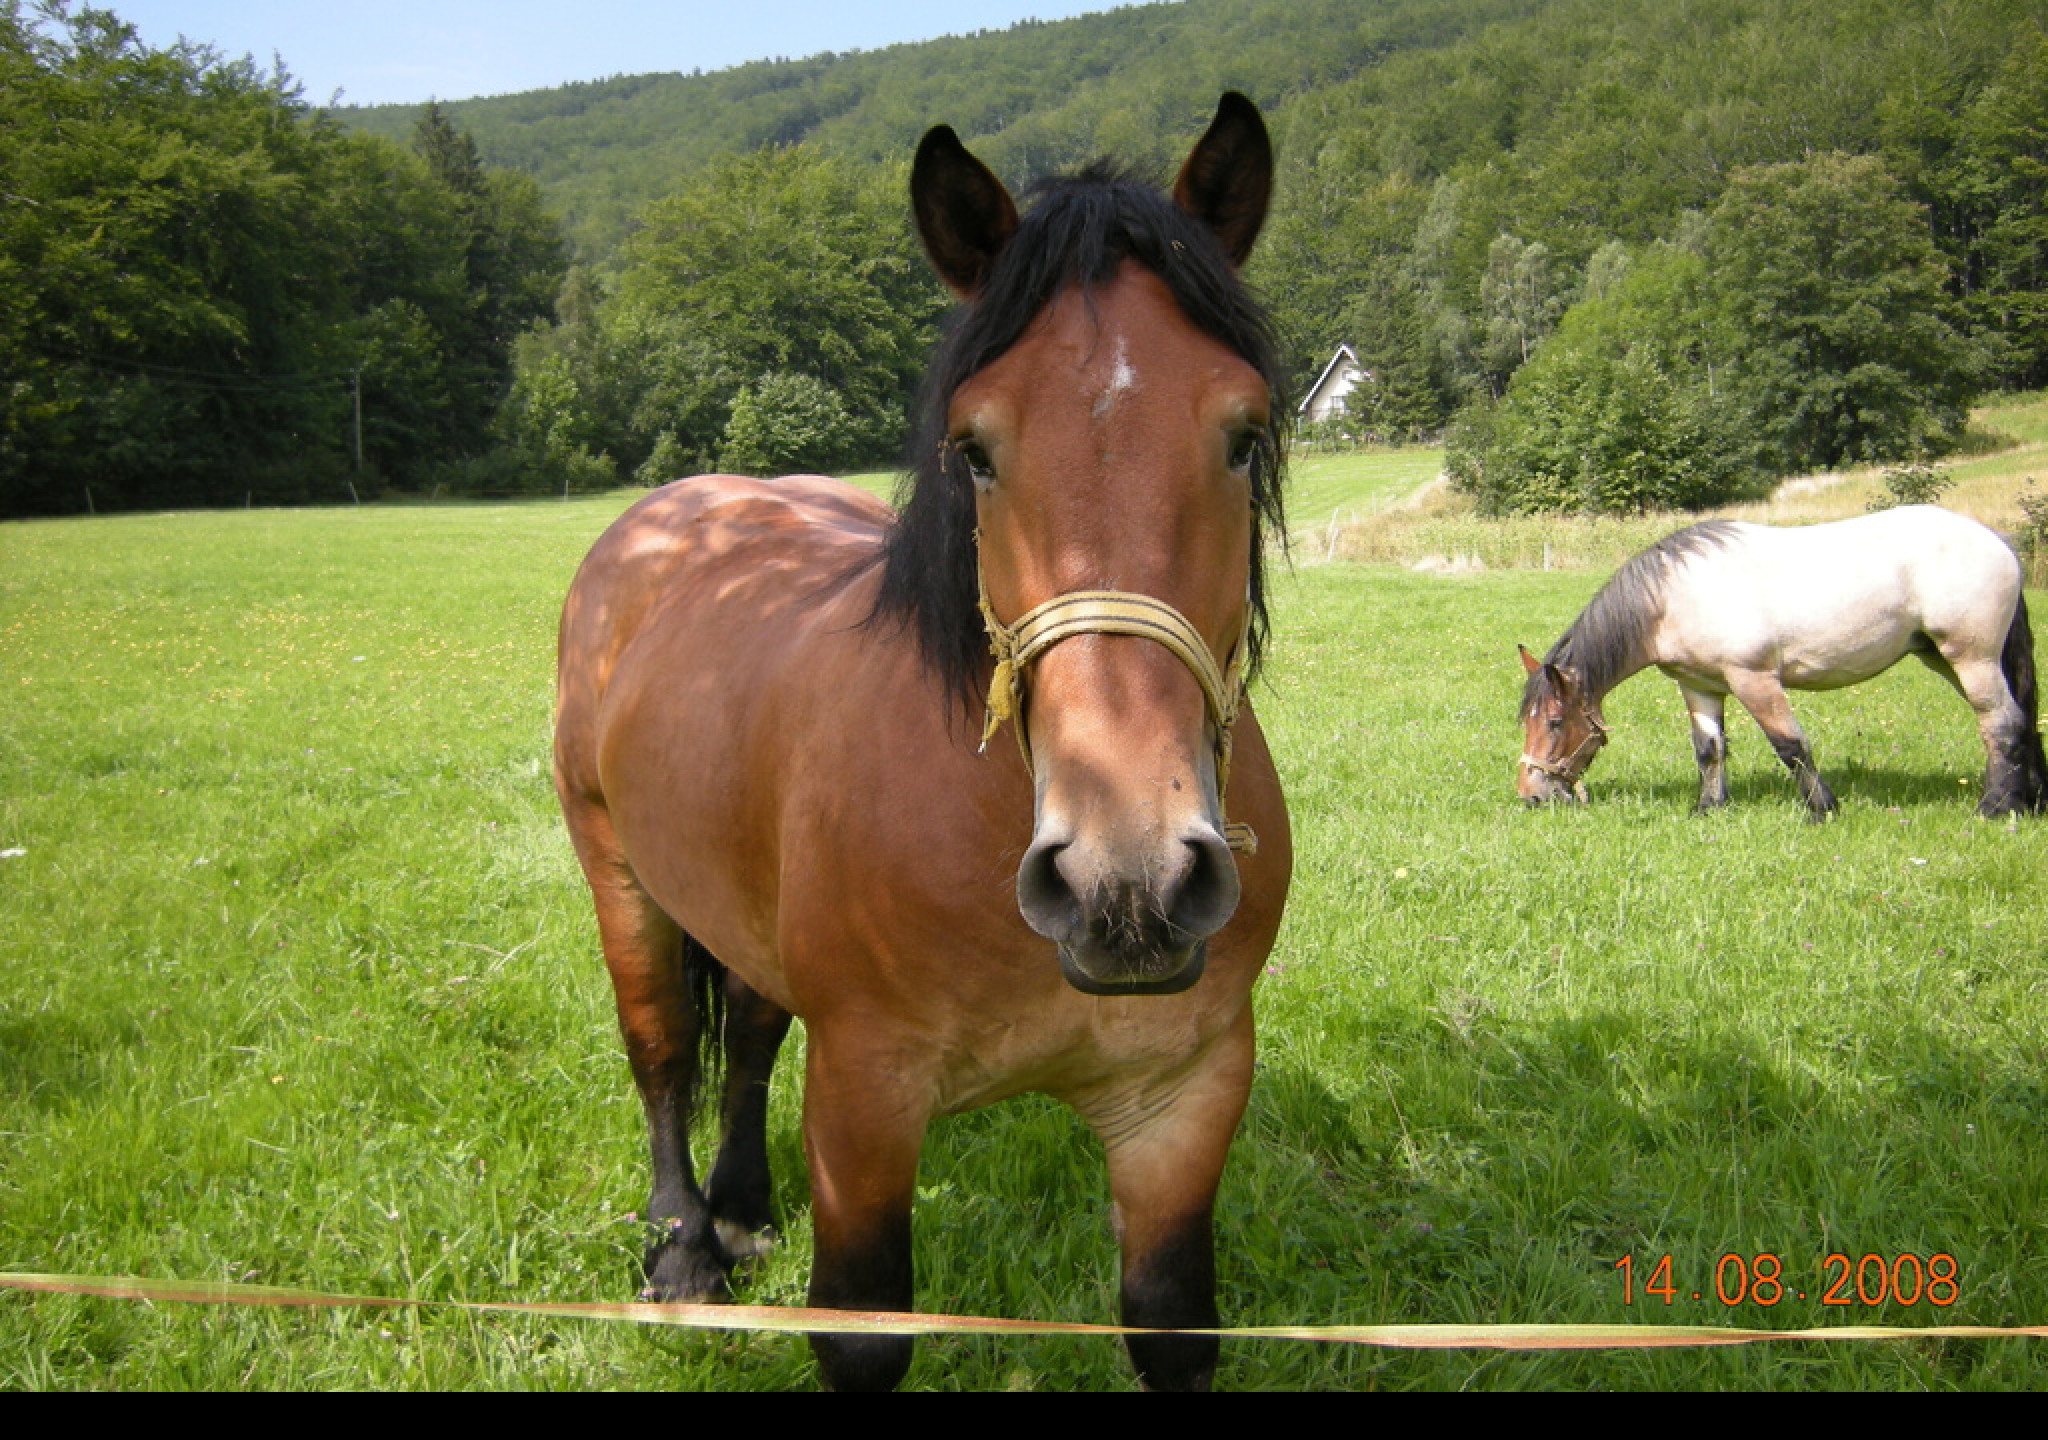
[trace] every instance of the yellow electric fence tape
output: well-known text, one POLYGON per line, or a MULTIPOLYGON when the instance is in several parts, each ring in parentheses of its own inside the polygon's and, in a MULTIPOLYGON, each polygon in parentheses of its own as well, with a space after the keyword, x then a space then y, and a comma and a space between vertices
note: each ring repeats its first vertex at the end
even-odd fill
MULTIPOLYGON (((333 1294, 284 1287, 67 1275, 0 1273, 0 1289, 184 1303, 320 1308, 416 1308, 533 1315, 726 1330, 924 1335, 979 1333, 1115 1336, 1133 1332, 1121 1326, 1025 1321, 984 1317, 732 1305, 425 1301, 333 1294)), ((2048 1325, 2015 1327, 1959 1326, 1847 1326, 1784 1330, 1644 1325, 1399 1325, 1226 1327, 1204 1332, 1235 1339, 1285 1339, 1406 1349, 1486 1349, 1531 1351, 1703 1347, 1773 1342, 2025 1337, 2048 1338, 2048 1325)))

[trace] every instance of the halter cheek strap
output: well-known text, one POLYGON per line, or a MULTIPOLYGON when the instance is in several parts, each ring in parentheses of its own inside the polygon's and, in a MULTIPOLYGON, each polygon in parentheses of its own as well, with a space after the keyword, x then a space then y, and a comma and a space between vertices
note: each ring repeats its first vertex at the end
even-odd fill
MULTIPOLYGON (((995 662, 987 703, 982 750, 1005 721, 1011 722, 1028 772, 1036 772, 1023 717, 1027 671, 1032 662, 1058 642, 1083 634, 1120 634, 1149 639, 1164 646, 1189 669, 1203 691, 1209 717, 1215 727, 1216 768, 1219 804, 1227 790, 1234 723, 1244 693, 1241 676, 1251 613, 1223 668, 1219 669, 1206 641, 1174 607, 1151 597, 1127 592, 1096 590, 1068 592, 1030 610, 1009 627, 997 620, 978 570, 978 603, 995 662)), ((1256 836, 1248 825, 1224 824, 1224 839, 1231 850, 1249 855, 1256 852, 1256 836)))

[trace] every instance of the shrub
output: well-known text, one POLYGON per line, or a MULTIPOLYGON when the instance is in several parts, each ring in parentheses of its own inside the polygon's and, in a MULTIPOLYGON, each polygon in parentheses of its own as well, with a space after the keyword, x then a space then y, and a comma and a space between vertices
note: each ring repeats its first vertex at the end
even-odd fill
POLYGON ((2024 522, 2015 538, 2020 550, 2030 559, 2048 558, 2048 494, 2036 491, 2036 478, 2030 476, 2023 482, 2016 501, 2024 517, 2024 522))
POLYGON ((1613 513, 1699 508, 1754 493, 1759 486, 1733 458, 1711 397, 1661 362, 1653 347, 1641 346, 1617 360, 1592 350, 1548 349, 1520 373, 1508 397, 1498 407, 1468 409, 1448 440, 1447 467, 1457 488, 1473 495, 1482 513, 1498 515, 1558 511, 1613 513))
POLYGON ((1301 423, 1296 430, 1296 443, 1302 450, 1337 451, 1356 449, 1365 443, 1357 429, 1356 423, 1346 414, 1340 413, 1319 420, 1301 423))
POLYGON ((709 468, 708 459, 681 442, 673 430, 663 430, 657 436, 650 456, 635 470, 635 480, 652 489, 683 477, 701 472, 709 468))
POLYGON ((429 477, 432 489, 460 495, 497 497, 600 492, 615 487, 620 479, 610 457, 583 449, 555 449, 501 445, 481 454, 446 462, 434 468, 429 477))
POLYGON ((828 383, 803 373, 777 372, 763 376, 756 386, 742 388, 735 397, 720 452, 720 465, 737 473, 770 475, 803 471, 829 472, 849 459, 856 428, 840 395, 828 383))
POLYGON ((1884 493, 1872 498, 1866 509, 1872 512, 1901 506, 1937 503, 1941 496, 1955 485, 1955 478, 1948 471, 1921 458, 1916 458, 1906 463, 1887 469, 1882 478, 1884 493))

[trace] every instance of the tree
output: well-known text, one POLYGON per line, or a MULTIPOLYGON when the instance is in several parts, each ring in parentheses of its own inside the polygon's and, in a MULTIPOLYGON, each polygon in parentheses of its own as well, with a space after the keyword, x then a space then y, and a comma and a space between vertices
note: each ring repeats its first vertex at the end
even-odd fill
POLYGON ((1725 377, 1733 404, 1753 438, 1750 459, 1776 475, 1948 450, 1959 436, 1984 369, 1984 355, 1965 335, 1944 285, 1949 275, 1919 209, 1903 198, 1880 160, 1874 157, 1825 154, 1803 161, 1739 170, 1712 214, 1708 244, 1709 305, 1724 326, 1735 362, 1725 377))
POLYGON ((2019 388, 2048 385, 2048 36, 2022 37, 1991 85, 1987 86, 1964 116, 1962 154, 1957 181, 1973 238, 1966 273, 1972 281, 1965 301, 1975 332, 1989 341, 1999 380, 2019 388))
POLYGON ((1567 314, 1557 333, 1514 378, 1498 410, 1468 415, 1447 460, 1455 481, 1489 511, 1694 508, 1752 494, 1774 477, 1846 463, 1936 454, 1954 445, 1982 370, 1981 350, 1963 333, 1944 289, 1946 273, 1921 216, 1874 157, 1821 156, 1805 161, 1739 171, 1710 217, 1681 224, 1676 238, 1622 267, 1604 251, 1600 285, 1567 314))
POLYGON ((1559 511, 1626 513, 1652 509, 1695 509, 1754 494, 1726 442, 1725 421, 1705 392, 1654 343, 1638 345, 1619 356, 1598 349, 1566 345, 1562 333, 1516 377, 1509 395, 1476 434, 1469 424, 1455 436, 1446 461, 1456 487, 1474 496, 1483 514, 1559 511))
POLYGON ((733 400, 720 458, 721 467, 735 472, 761 475, 829 471, 852 459, 857 452, 849 442, 855 431, 842 400, 825 382, 805 374, 775 373, 763 376, 757 385, 742 388, 733 400))
POLYGON ((1480 283, 1480 298, 1486 326, 1482 365, 1495 395, 1502 393, 1510 376, 1528 362, 1533 352, 1551 332, 1566 305, 1549 249, 1540 242, 1525 242, 1511 235, 1500 235, 1491 245, 1480 283))
POLYGON ((1469 216, 1472 207, 1467 185, 1444 177, 1432 187, 1428 204, 1417 222, 1411 247, 1400 268, 1403 284, 1415 294, 1432 376, 1450 406, 1461 404, 1483 385, 1469 316, 1459 298, 1459 235, 1472 227, 1469 216))
POLYGON ((525 330, 546 318, 569 267, 559 224, 544 210, 537 184, 527 175, 484 167, 472 137, 455 127, 438 105, 429 102, 417 123, 412 148, 441 190, 457 220, 459 243, 459 302, 441 323, 446 342, 442 362, 457 377, 446 415, 446 448, 473 453, 488 447, 490 423, 511 389, 514 343, 525 330))
POLYGON ((758 153, 716 166, 652 209, 624 252, 625 265, 603 319, 618 371, 643 377, 626 409, 640 455, 665 431, 686 449, 715 450, 723 444, 736 395, 764 374, 806 374, 838 397, 848 419, 847 454, 865 459, 888 454, 901 442, 913 387, 934 336, 943 298, 915 249, 903 216, 901 174, 872 175, 809 147, 796 146, 758 153))
POLYGON ((302 122, 291 82, 190 46, 149 52, 111 12, 46 5, 33 23, 12 0, 0 7, 0 127, 8 136, 0 166, 0 372, 0 515, 140 504, 202 503, 281 488, 292 497, 340 489, 348 379, 327 321, 346 304, 327 230, 308 222, 307 195, 318 187, 339 136, 302 122))
POLYGON ((0 514, 341 497, 388 479, 422 484, 436 465, 489 443, 488 421, 504 390, 511 338, 543 309, 560 274, 559 244, 529 182, 482 169, 461 196, 425 162, 386 142, 350 136, 306 110, 291 79, 189 44, 151 51, 111 12, 44 3, 32 23, 17 0, 0 3, 0 440, 0 514), (364 472, 355 470, 358 396, 364 472))
POLYGON ((1389 443, 1408 442, 1440 430, 1458 399, 1437 367, 1422 298, 1393 276, 1382 274, 1348 311, 1344 328, 1369 379, 1353 388, 1344 399, 1351 433, 1389 443))
POLYGON ((1767 480, 1745 465, 1732 429, 1737 421, 1720 379, 1727 366, 1726 340, 1709 307, 1699 225, 1685 225, 1676 241, 1653 245, 1640 256, 1603 246, 1587 297, 1566 313, 1556 333, 1515 377, 1498 407, 1477 406, 1454 432, 1446 462, 1456 487, 1473 495, 1486 514, 1557 510, 1604 512, 1697 508, 1757 494, 1767 480))
POLYGON ((434 178, 451 191, 472 201, 480 200, 486 189, 484 166, 473 137, 456 127, 436 101, 428 101, 414 127, 412 149, 427 165, 434 178))

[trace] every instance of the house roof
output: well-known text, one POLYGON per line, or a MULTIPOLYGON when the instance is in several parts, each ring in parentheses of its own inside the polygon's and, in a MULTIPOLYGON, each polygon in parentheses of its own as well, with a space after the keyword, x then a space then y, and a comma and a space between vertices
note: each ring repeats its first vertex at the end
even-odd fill
POLYGON ((1347 362, 1363 376, 1365 372, 1353 348, 1347 343, 1339 343, 1331 358, 1307 392, 1298 408, 1299 412, 1305 413, 1331 380, 1333 375, 1340 373, 1340 367, 1347 362))

